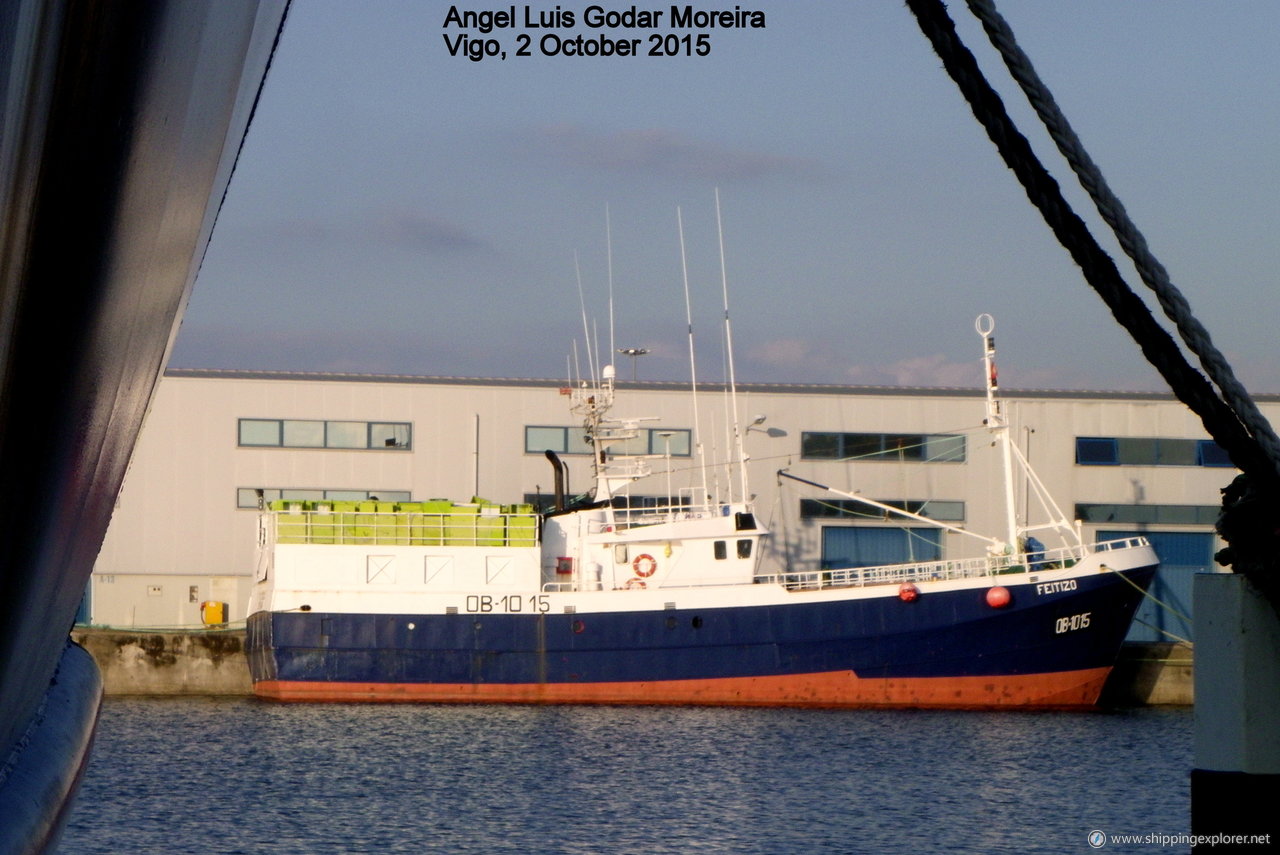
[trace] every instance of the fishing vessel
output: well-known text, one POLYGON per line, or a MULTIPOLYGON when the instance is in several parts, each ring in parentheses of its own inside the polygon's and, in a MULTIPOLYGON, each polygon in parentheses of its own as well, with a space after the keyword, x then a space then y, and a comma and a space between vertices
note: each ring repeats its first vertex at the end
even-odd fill
MULTIPOLYGON (((557 478, 555 508, 536 514, 531 506, 440 502, 376 503, 274 501, 260 516, 256 580, 249 604, 247 651, 256 695, 281 701, 381 701, 753 705, 837 707, 1074 707, 1094 705, 1158 561, 1145 538, 1086 544, 1060 513, 1011 440, 994 370, 993 321, 979 319, 986 369, 986 426, 1002 449, 1008 507, 1013 509, 1013 472, 1022 469, 1048 512, 1046 523, 1019 526, 1010 509, 1005 537, 983 537, 975 557, 875 567, 765 568, 760 561, 767 533, 749 501, 720 502, 698 488, 657 507, 638 507, 629 500, 631 485, 654 476, 652 456, 621 453, 644 419, 614 418, 615 372, 606 365, 599 380, 562 389, 594 452, 595 487, 573 502, 557 478), (1053 531, 1068 542, 1046 549, 1034 534, 1053 531)), ((919 521, 927 518, 844 492, 840 495, 919 521)), ((565 465, 550 451, 546 454, 558 475, 565 465)))

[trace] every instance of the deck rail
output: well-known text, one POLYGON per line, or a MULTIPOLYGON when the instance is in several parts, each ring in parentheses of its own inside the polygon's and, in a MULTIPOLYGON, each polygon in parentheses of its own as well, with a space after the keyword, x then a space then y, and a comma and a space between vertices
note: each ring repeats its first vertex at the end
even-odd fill
POLYGON ((645 507, 613 508, 611 518, 591 521, 588 526, 588 534, 594 534, 613 531, 622 531, 650 526, 726 516, 730 513, 727 505, 705 504, 699 505, 681 504, 679 505, 662 505, 645 507))
POLYGON ((875 567, 847 568, 759 575, 755 577, 756 584, 779 584, 789 590, 810 590, 944 580, 1000 575, 1029 571, 1034 572, 1070 566, 1090 554, 1150 545, 1145 537, 1134 537, 1079 546, 1047 550, 1040 552, 989 556, 966 559, 912 563, 875 567))

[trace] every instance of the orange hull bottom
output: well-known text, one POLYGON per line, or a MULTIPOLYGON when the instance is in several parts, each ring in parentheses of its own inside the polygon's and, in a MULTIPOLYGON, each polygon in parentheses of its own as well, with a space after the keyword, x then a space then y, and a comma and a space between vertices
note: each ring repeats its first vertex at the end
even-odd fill
POLYGON ((859 678, 850 671, 796 675, 640 682, 529 684, 443 684, 304 681, 261 681, 255 684, 255 694, 266 699, 305 702, 395 702, 468 703, 704 705, 873 708, 878 707, 972 709, 1013 708, 1075 708, 1095 706, 1111 667, 1045 674, 936 678, 859 678))

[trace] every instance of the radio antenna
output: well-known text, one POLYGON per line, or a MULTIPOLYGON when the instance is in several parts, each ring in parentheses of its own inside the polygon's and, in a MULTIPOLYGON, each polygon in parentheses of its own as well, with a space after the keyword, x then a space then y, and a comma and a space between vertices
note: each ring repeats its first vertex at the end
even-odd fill
POLYGON ((700 468, 702 473, 703 491, 702 502, 708 501, 709 494, 707 482, 707 471, 705 455, 700 427, 697 394, 696 365, 689 282, 688 277, 686 253, 681 209, 677 206, 677 216, 681 255, 681 261, 688 333, 695 442, 700 468))

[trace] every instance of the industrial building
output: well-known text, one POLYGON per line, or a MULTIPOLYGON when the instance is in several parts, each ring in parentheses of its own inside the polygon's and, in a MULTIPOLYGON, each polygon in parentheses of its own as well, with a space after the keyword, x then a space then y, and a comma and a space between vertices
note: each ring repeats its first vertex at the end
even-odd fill
MULTIPOLYGON (((553 449, 569 466, 569 491, 589 489, 591 454, 568 407, 563 381, 193 370, 171 370, 164 376, 136 449, 81 613, 82 623, 151 628, 200 625, 206 601, 228 604, 223 620, 243 621, 252 576, 259 500, 418 501, 438 498, 544 504, 552 498, 553 470, 544 453, 553 449)), ((648 455, 652 475, 634 484, 632 503, 708 493, 726 500, 741 498, 744 480, 728 462, 744 454, 757 517, 774 535, 762 558, 766 568, 873 564, 977 556, 983 547, 963 535, 902 519, 776 475, 779 470, 979 532, 997 534, 1005 529, 1000 461, 983 422, 986 398, 980 389, 740 384, 732 397, 721 388, 666 382, 619 382, 614 416, 642 420, 631 452, 648 455), (743 438, 741 452, 733 434, 736 420, 743 438)), ((1168 608, 1149 602, 1140 610, 1131 639, 1161 641, 1190 637, 1190 575, 1212 569, 1219 490, 1238 474, 1188 409, 1167 394, 1006 390, 1005 407, 1014 437, 1068 519, 1078 520, 1086 538, 1107 539, 1141 532, 1151 538, 1163 561, 1155 592, 1168 608)), ((1035 502, 1029 489, 1014 492, 1019 517, 1035 502)), ((1280 415, 1280 397, 1258 402, 1270 418, 1280 415)))

